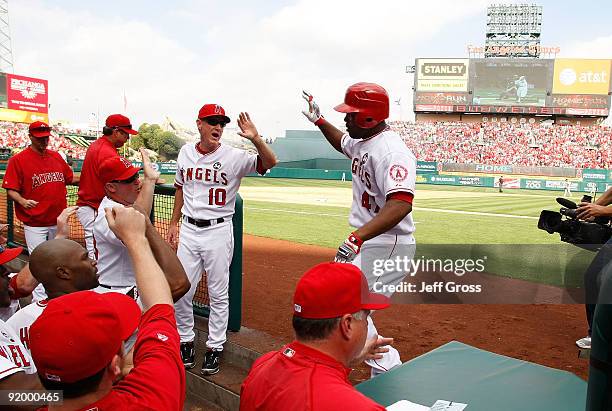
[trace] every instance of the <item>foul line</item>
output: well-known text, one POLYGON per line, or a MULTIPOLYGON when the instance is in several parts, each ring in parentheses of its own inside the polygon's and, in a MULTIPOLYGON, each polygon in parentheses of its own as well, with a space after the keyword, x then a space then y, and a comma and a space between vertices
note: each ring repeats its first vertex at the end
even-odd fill
MULTIPOLYGON (((538 220, 538 217, 507 214, 503 214, 480 212, 457 210, 452 210, 431 208, 415 207, 414 210, 421 211, 427 211, 444 213, 459 214, 483 216, 501 217, 510 218, 538 220)), ((346 214, 332 214, 311 212, 303 211, 287 210, 250 207, 244 207, 250 210, 265 211, 286 213, 295 214, 336 217, 346 217, 346 214)))
POLYGON ((527 216, 507 214, 491 213, 481 212, 477 212, 458 210, 451 210, 443 209, 429 208, 415 207, 415 210, 441 212, 445 213, 462 214, 484 216, 503 217, 510 218, 529 219, 533 219, 537 220, 540 217, 527 216))

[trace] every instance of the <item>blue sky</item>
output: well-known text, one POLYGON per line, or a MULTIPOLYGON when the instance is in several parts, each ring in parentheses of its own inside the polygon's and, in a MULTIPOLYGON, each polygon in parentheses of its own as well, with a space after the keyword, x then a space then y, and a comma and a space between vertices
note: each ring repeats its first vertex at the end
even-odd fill
MULTIPOLYGON (((393 99, 402 98, 402 107, 393 107, 392 118, 410 119, 412 77, 404 73, 404 67, 416 57, 466 57, 466 44, 483 45, 487 0, 421 2, 378 0, 289 0, 266 2, 196 0, 166 1, 143 1, 9 0, 9 9, 16 73, 50 80, 51 120, 87 121, 93 112, 100 112, 100 117, 123 110, 123 91, 129 100, 127 112, 135 123, 162 122, 165 115, 192 127, 198 107, 207 102, 220 103, 234 119, 240 111, 250 111, 262 134, 278 136, 287 128, 310 128, 301 115, 300 90, 305 88, 314 94, 328 118, 337 123, 342 118, 330 109, 341 100, 346 86, 357 81, 377 81, 388 89, 393 99)), ((561 46, 561 57, 583 57, 612 58, 612 5, 603 1, 580 3, 565 1, 543 1, 536 4, 544 6, 542 45, 561 46)))

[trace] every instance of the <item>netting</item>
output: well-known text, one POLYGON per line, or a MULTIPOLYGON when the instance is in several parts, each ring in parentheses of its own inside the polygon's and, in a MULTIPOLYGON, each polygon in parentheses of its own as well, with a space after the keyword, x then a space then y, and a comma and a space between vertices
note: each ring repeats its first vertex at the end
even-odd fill
MULTIPOLYGON (((167 234, 174 204, 174 197, 175 189, 171 186, 156 186, 152 213, 154 224, 160 234, 165 238, 167 234)), ((15 213, 13 205, 9 205, 7 198, 6 191, 1 190, 0 195, 0 223, 10 223, 8 216, 9 214, 9 208, 13 209, 12 226, 12 241, 17 244, 26 247, 23 227, 23 223, 17 219, 15 213)), ((203 272, 202 279, 198 285, 194 298, 194 307, 206 310, 209 302, 206 281, 206 276, 203 272)), ((83 227, 74 215, 70 220, 70 238, 85 246, 83 227)), ((68 205, 75 205, 77 200, 78 187, 68 186, 68 205)))

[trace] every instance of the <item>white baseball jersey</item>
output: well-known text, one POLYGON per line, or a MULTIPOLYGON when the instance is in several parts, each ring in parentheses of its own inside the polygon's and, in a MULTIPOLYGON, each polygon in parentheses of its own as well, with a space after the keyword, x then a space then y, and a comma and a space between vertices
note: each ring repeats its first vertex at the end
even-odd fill
POLYGON ((100 204, 94 221, 93 230, 94 249, 96 254, 99 279, 99 283, 107 286, 118 287, 130 287, 136 284, 132 261, 127 249, 121 240, 119 240, 109 227, 105 215, 105 208, 110 208, 123 205, 114 201, 107 197, 104 197, 100 204))
POLYGON ((5 322, 0 321, 0 380, 21 371, 25 371, 28 375, 36 372, 36 368, 29 353, 21 343, 12 328, 8 326, 5 322))
MULTIPOLYGON (((352 139, 347 133, 341 138, 341 146, 344 153, 351 161, 353 200, 349 220, 351 226, 359 228, 374 218, 386 202, 387 196, 399 192, 415 193, 416 167, 416 158, 397 133, 387 129, 382 132, 367 139, 352 139)), ((401 235, 412 234, 415 230, 411 212, 386 234, 401 235)))
POLYGON ((234 215, 236 194, 240 186, 241 178, 256 171, 263 172, 259 166, 258 156, 230 146, 222 144, 213 152, 203 154, 196 145, 191 143, 183 145, 178 156, 175 183, 176 187, 182 187, 184 203, 182 209, 182 214, 199 220, 208 220, 220 218, 230 219, 234 215))
POLYGON ((43 312, 47 305, 47 300, 41 300, 33 303, 23 308, 13 315, 6 323, 15 333, 19 337, 20 341, 30 354, 29 341, 29 329, 32 324, 43 312))

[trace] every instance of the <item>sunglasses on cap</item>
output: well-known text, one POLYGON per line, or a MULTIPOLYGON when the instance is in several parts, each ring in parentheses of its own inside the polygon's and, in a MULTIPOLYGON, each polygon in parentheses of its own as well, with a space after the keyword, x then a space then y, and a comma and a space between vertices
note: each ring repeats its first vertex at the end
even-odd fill
POLYGON ((139 177, 139 173, 135 173, 133 176, 127 179, 123 180, 114 180, 110 182, 114 183, 129 184, 130 184, 137 180, 139 177))
POLYGON ((207 118, 201 118, 201 121, 203 121, 212 126, 221 125, 222 129, 223 128, 229 123, 222 118, 209 117, 205 117, 207 118))

